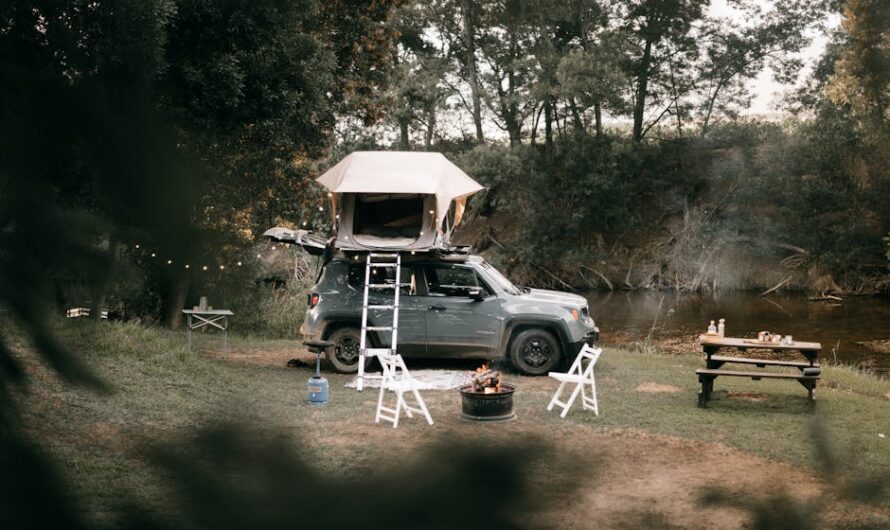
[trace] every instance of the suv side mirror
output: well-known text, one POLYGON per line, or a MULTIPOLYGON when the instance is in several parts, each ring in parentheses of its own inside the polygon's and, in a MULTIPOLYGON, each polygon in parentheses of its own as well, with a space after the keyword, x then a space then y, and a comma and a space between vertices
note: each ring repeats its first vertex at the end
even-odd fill
POLYGON ((467 296, 473 300, 480 301, 485 299, 485 295, 484 290, 480 287, 472 287, 474 288, 469 288, 467 292, 467 296))

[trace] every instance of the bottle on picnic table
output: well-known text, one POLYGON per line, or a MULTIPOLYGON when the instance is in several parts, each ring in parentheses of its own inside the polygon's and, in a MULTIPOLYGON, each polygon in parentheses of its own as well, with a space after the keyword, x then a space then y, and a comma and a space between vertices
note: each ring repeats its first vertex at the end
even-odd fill
POLYGON ((712 335, 717 334, 717 329, 715 326, 715 321, 711 320, 708 328, 707 333, 712 335))
POLYGON ((717 330, 720 337, 725 337, 725 319, 721 318, 720 320, 719 318, 719 322, 717 330))

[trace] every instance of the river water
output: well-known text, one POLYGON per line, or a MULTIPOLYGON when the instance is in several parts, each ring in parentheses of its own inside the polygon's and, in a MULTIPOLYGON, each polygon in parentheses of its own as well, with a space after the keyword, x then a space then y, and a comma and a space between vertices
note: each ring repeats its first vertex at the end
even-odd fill
POLYGON ((850 297, 838 303, 811 302, 803 295, 798 294, 759 296, 755 293, 720 293, 714 295, 681 294, 654 292, 586 292, 592 315, 600 328, 603 342, 641 340, 651 333, 655 340, 688 338, 692 351, 699 351, 693 342, 700 334, 705 332, 711 320, 726 319, 726 336, 752 337, 762 330, 793 336, 797 340, 820 342, 822 346, 821 358, 857 365, 890 377, 890 298, 876 297, 850 297), (883 352, 872 341, 887 341, 883 352))

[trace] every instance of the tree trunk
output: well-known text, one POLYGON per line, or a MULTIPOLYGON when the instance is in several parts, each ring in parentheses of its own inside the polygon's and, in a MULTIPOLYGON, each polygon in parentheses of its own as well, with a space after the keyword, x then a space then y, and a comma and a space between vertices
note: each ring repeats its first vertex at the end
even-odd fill
POLYGON ((543 104, 540 108, 534 108, 532 114, 533 114, 532 127, 530 134, 530 145, 536 145, 537 133, 540 117, 544 107, 543 108, 543 104))
POLYGON ((637 89, 633 112, 633 142, 641 142, 643 135, 643 123, 646 99, 648 92, 649 71, 651 60, 652 41, 647 40, 645 44, 644 50, 640 65, 637 82, 637 89))
POLYGON ((399 127, 400 131, 399 146, 400 150, 405 151, 409 149, 409 123, 408 119, 404 118, 398 118, 399 127))
POLYGON ((545 151, 548 153, 552 152, 553 144, 553 134, 552 125, 553 115, 551 98, 547 96, 544 101, 545 138, 545 151))
POLYGON ((165 313, 165 326, 173 330, 180 329, 182 324, 182 311, 185 307, 186 296, 188 291, 188 276, 183 272, 175 272, 170 285, 169 297, 167 301, 165 313))
POLYGON ((120 251, 120 244, 116 236, 112 234, 108 236, 109 245, 108 248, 110 257, 109 265, 104 278, 97 282, 93 290, 92 297, 92 303, 90 309, 90 318, 96 321, 100 321, 102 316, 102 309, 106 302, 106 292, 107 278, 114 274, 118 264, 120 251))
POLYGON ((432 146, 432 140, 434 136, 434 132, 436 124, 436 115, 435 108, 432 108, 427 111, 427 126, 425 134, 425 148, 428 149, 432 146))
POLYGON ((470 0, 461 0, 460 6, 463 22, 463 39, 466 50, 466 55, 465 60, 467 71, 468 81, 470 85, 473 110, 473 119, 476 131, 476 138, 478 142, 484 142, 481 117, 481 99, 477 71, 475 53, 475 34, 474 23, 471 4, 470 0))
POLYGON ((596 139, 600 141, 603 137, 602 116, 602 111, 600 102, 596 101, 594 104, 595 128, 596 139))
POLYGON ((572 114, 575 129, 582 132, 585 131, 585 126, 582 119, 579 111, 573 97, 569 97, 569 103, 572 114))

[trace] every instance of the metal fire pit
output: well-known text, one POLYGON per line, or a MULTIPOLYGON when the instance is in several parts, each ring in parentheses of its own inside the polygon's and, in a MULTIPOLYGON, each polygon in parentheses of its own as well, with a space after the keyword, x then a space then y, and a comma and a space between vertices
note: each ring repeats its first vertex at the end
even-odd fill
POLYGON ((481 421, 488 422, 507 421, 516 418, 513 409, 513 394, 516 387, 506 384, 502 384, 500 393, 486 394, 472 391, 472 384, 459 388, 462 396, 462 407, 461 418, 468 421, 481 421))

